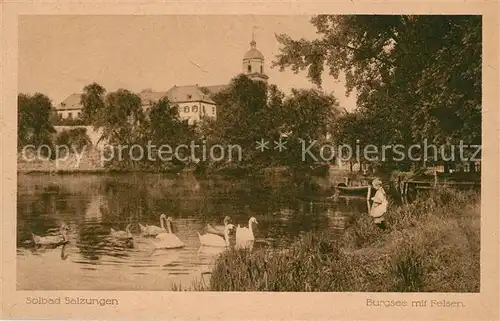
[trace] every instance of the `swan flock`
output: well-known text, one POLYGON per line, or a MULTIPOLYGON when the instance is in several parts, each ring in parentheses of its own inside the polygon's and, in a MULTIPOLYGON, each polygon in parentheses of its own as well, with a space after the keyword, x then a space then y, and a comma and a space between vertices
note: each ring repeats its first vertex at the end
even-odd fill
MULTIPOLYGON (((251 217, 248 222, 248 227, 242 227, 239 223, 236 227, 229 216, 224 217, 224 225, 220 226, 212 226, 207 224, 205 233, 201 234, 197 231, 198 238, 201 246, 224 248, 228 248, 233 247, 237 248, 246 247, 251 247, 255 239, 254 232, 255 227, 258 223, 256 217, 251 217)), ((185 245, 174 232, 175 228, 174 222, 172 218, 161 213, 159 221, 159 226, 138 224, 141 236, 147 239, 155 249, 175 249, 184 247, 185 245)), ((31 233, 32 239, 35 246, 56 247, 62 245, 65 247, 69 242, 68 232, 70 229, 64 222, 59 227, 57 235, 51 235, 41 236, 31 233)), ((109 236, 113 241, 131 243, 133 244, 134 236, 131 231, 132 224, 130 222, 123 231, 110 228, 109 236)))

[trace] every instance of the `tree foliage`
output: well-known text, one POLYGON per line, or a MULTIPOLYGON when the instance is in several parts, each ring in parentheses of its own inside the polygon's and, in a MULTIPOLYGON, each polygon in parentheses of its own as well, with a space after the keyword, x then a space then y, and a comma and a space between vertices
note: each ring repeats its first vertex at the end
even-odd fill
POLYGON ((189 125, 187 120, 183 120, 180 118, 178 106, 169 101, 168 98, 163 98, 152 105, 148 112, 149 115, 148 130, 147 134, 148 138, 156 144, 170 144, 174 146, 176 145, 189 143, 194 137, 194 130, 193 126, 189 125))
POLYGON ((42 94, 37 93, 33 95, 21 94, 18 95, 18 148, 21 148, 26 145, 30 144, 38 147, 44 144, 48 146, 52 146, 52 135, 55 131, 50 120, 52 115, 53 107, 49 98, 42 94))
MULTIPOLYGON (((311 23, 316 27, 319 38, 311 41, 303 39, 295 40, 285 34, 276 36, 283 47, 274 64, 282 70, 289 68, 294 71, 307 70, 309 79, 316 85, 321 86, 321 79, 325 66, 331 76, 337 79, 342 72, 346 75, 347 94, 355 88, 358 94, 357 99, 358 112, 362 113, 365 124, 362 131, 358 131, 357 135, 363 135, 373 142, 410 144, 420 143, 425 139, 435 144, 454 143, 461 139, 469 143, 481 143, 481 64, 482 28, 480 16, 453 16, 437 15, 419 16, 397 15, 383 16, 349 15, 335 16, 321 15, 312 18, 311 23)), ((343 120, 349 124, 353 119, 349 116, 343 120)), ((350 130, 345 136, 354 134, 350 130)))
POLYGON ((312 142, 316 141, 320 144, 315 144, 309 149, 313 155, 318 155, 321 144, 326 142, 327 134, 330 133, 340 113, 339 105, 335 97, 314 89, 292 89, 291 94, 284 99, 282 111, 283 129, 282 133, 286 136, 287 144, 286 156, 288 164, 297 164, 305 162, 314 162, 314 158, 303 158, 302 152, 303 146, 307 146, 312 142))
POLYGON ((123 144, 128 145, 133 144, 139 140, 141 134, 139 130, 144 121, 144 115, 141 106, 141 98, 136 94, 124 89, 120 89, 115 92, 110 93, 106 95, 104 104, 97 114, 94 124, 97 127, 102 128, 103 132, 102 138, 107 140, 111 144, 123 144))
POLYGON ((68 146, 70 153, 76 150, 76 151, 80 152, 86 146, 91 145, 91 141, 87 133, 86 128, 80 128, 76 128, 67 130, 64 130, 57 135, 55 139, 55 144, 61 146, 68 146))
POLYGON ((254 81, 243 75, 239 75, 232 80, 229 88, 215 97, 218 108, 217 120, 205 131, 210 133, 211 140, 228 145, 233 144, 241 146, 244 153, 244 163, 258 166, 258 164, 264 165, 281 164, 295 165, 301 162, 300 139, 308 140, 321 138, 325 136, 338 113, 338 103, 333 96, 325 94, 318 90, 293 90, 291 94, 287 96, 274 85, 270 85, 259 81, 254 81), (286 150, 279 152, 273 147, 282 138, 287 141, 286 150), (265 151, 256 150, 256 143, 262 139, 269 142, 265 151))
POLYGON ((83 107, 81 117, 83 121, 91 124, 95 122, 101 110, 105 109, 104 103, 104 99, 106 92, 105 88, 95 82, 84 87, 82 96, 81 97, 81 104, 83 107))
MULTIPOLYGON (((143 141, 156 147, 153 153, 157 153, 161 145, 170 146, 173 152, 179 145, 188 145, 196 139, 194 126, 189 124, 187 120, 183 120, 180 118, 178 105, 174 104, 167 99, 169 98, 163 98, 152 105, 148 112, 148 119, 145 123, 145 129, 142 134, 143 136, 143 141)), ((155 156, 157 164, 162 161, 160 158, 155 156)), ((178 163, 176 158, 174 156, 171 160, 175 163, 178 163)), ((185 158, 186 155, 177 155, 180 157, 185 158)), ((177 150, 181 153, 184 151, 177 150)))
POLYGON ((318 90, 292 89, 292 93, 284 101, 284 108, 283 119, 291 136, 307 140, 317 139, 323 137, 329 132, 331 124, 333 124, 340 112, 338 103, 335 97, 331 95, 326 95, 318 90))
POLYGON ((274 115, 267 113, 268 89, 265 83, 252 80, 244 75, 240 75, 232 79, 229 88, 218 94, 213 98, 217 105, 217 120, 213 122, 208 130, 211 134, 207 139, 214 144, 220 144, 227 147, 230 145, 239 145, 243 151, 244 162, 250 163, 253 159, 255 155, 255 142, 259 140, 265 132, 262 128, 267 124, 274 115))

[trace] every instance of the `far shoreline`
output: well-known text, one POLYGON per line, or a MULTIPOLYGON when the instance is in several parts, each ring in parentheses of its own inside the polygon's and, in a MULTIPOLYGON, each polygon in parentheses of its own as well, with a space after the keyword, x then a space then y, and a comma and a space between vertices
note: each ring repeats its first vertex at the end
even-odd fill
POLYGON ((236 169, 228 168, 212 169, 204 173, 196 173, 196 170, 191 168, 187 169, 180 168, 160 169, 141 169, 123 168, 119 169, 115 168, 71 169, 60 169, 56 170, 50 169, 17 169, 17 175, 52 175, 56 176, 71 175, 93 175, 126 174, 160 174, 175 175, 192 174, 192 175, 200 178, 221 177, 241 177, 256 176, 271 174, 283 176, 287 176, 294 170, 280 166, 276 166, 262 169, 234 168, 236 169))

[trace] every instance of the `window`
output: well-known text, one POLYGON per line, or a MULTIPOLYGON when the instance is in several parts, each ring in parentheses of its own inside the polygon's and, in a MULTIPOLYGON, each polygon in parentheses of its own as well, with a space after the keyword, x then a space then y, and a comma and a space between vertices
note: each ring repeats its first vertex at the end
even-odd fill
POLYGON ((185 106, 184 108, 184 112, 187 113, 189 113, 189 106, 185 106))
POLYGON ((215 114, 215 107, 212 107, 212 114, 215 114))
POLYGON ((77 117, 80 117, 81 112, 77 112, 77 117))
POLYGON ((192 106, 192 111, 193 113, 197 113, 198 111, 198 106, 192 106))
POLYGON ((192 95, 191 94, 187 94, 187 98, 189 101, 192 97, 192 95))
POLYGON ((69 112, 68 114, 68 118, 71 119, 73 118, 72 112, 69 112))
POLYGON ((247 69, 250 74, 251 71, 251 64, 250 66, 249 64, 247 69))
POLYGON ((260 66, 260 73, 263 73, 263 66, 260 66))
POLYGON ((202 106, 202 111, 204 115, 206 113, 205 106, 202 106))
POLYGON ((59 114, 58 112, 59 119, 62 119, 63 117, 63 115, 61 111, 59 114))

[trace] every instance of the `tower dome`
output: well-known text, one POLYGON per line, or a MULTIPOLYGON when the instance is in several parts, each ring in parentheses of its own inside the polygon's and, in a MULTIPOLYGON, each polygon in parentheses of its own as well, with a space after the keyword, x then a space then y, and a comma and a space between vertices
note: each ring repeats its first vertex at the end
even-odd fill
POLYGON ((252 40, 249 45, 251 46, 250 50, 246 52, 243 58, 243 73, 247 75, 250 79, 255 80, 259 80, 267 82, 268 76, 264 72, 264 56, 256 47, 256 42, 252 34, 252 40))
POLYGON ((256 48, 256 44, 255 40, 252 39, 251 43, 250 41, 251 49, 245 53, 243 60, 244 59, 260 59, 264 60, 264 57, 262 53, 257 49, 256 48))

